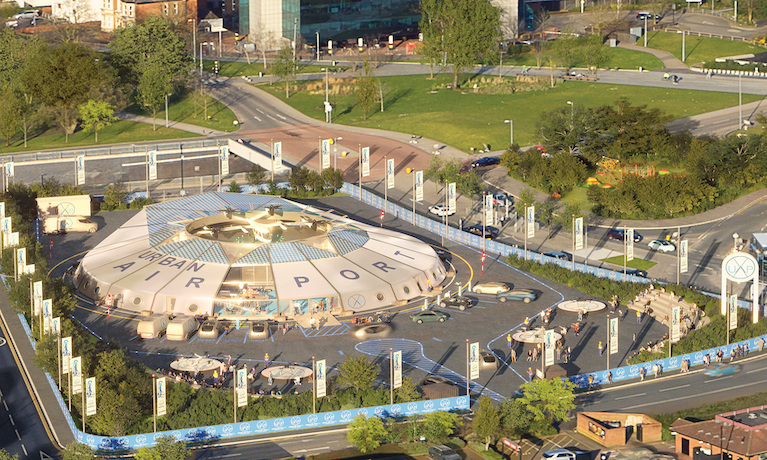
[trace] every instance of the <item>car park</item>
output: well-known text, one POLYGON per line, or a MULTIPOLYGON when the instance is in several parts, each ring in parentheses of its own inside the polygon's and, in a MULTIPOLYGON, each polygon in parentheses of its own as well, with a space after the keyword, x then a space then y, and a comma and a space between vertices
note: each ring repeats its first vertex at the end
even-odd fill
POLYGON ((472 168, 478 168, 492 166, 500 164, 500 158, 496 156, 487 156, 489 157, 484 157, 473 160, 471 164, 472 168))
POLYGON ((530 290, 524 289, 516 289, 505 292, 500 292, 496 294, 496 299, 501 302, 506 302, 511 300, 518 301, 522 301, 525 303, 529 303, 532 301, 536 300, 537 296, 535 292, 530 290))
POLYGON ((496 227, 486 226, 485 225, 484 230, 482 225, 476 224, 466 228, 465 231, 481 237, 483 236, 483 229, 484 231, 484 237, 488 239, 494 239, 498 237, 499 231, 496 227))
POLYGON ((368 340, 372 339, 385 338, 391 336, 392 328, 388 323, 369 323, 356 327, 353 333, 354 337, 360 340, 368 340))
POLYGON ((205 320, 198 330, 198 338, 209 338, 214 339, 218 338, 220 332, 220 328, 219 324, 217 320, 205 320))
POLYGON ((447 318, 446 314, 438 311, 432 310, 423 310, 410 315, 410 318, 415 322, 419 324, 426 322, 434 322, 432 321, 444 322, 447 318))
POLYGON ((646 278, 647 276, 647 272, 643 270, 635 269, 627 269, 626 272, 627 275, 631 275, 646 278))
POLYGON ((435 460, 462 460, 460 456, 453 450, 446 446, 441 445, 430 447, 428 452, 430 457, 435 460))
POLYGON ((722 363, 713 363, 712 366, 704 371, 704 375, 712 377, 721 377, 734 374, 740 372, 740 367, 737 365, 722 363))
POLYGON ((473 292, 480 294, 496 294, 509 291, 511 288, 510 286, 504 283, 498 282, 486 282, 474 285, 473 292))
MULTIPOLYGON (((625 229, 617 229, 613 228, 608 231, 607 236, 610 238, 623 242, 625 238, 624 233, 625 233, 625 229)), ((643 241, 643 236, 634 230, 634 242, 637 243, 643 241)))
POLYGON ((495 354, 485 350, 480 350, 480 357, 479 364, 481 369, 485 369, 496 370, 499 366, 499 362, 495 354))
POLYGON ((649 249, 656 251, 668 253, 669 252, 674 252, 676 248, 674 244, 668 241, 664 240, 652 240, 648 245, 649 249))
POLYGON ((471 298, 460 296, 455 296, 453 297, 449 297, 443 298, 440 302, 440 306, 444 308, 455 308, 462 311, 472 307, 473 303, 471 298))
POLYGON ((429 207, 429 213, 437 215, 441 217, 455 215, 455 210, 451 211, 448 206, 442 205, 434 205, 429 207))
POLYGON ((255 321, 250 324, 248 335, 250 339, 265 339, 269 337, 269 328, 267 323, 262 321, 255 321))
POLYGON ((551 251, 543 254, 545 256, 551 257, 562 260, 568 261, 572 261, 572 254, 565 252, 555 251, 551 251))

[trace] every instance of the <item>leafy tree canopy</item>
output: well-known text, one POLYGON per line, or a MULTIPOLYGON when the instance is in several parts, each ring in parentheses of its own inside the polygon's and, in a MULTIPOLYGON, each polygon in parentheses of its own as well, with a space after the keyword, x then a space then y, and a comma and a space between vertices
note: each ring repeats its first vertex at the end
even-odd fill
POLYGON ((544 421, 550 424, 556 421, 567 421, 569 419, 567 414, 575 408, 574 399, 575 397, 573 392, 574 384, 570 381, 559 379, 538 379, 531 382, 524 383, 521 387, 523 395, 519 400, 533 416, 536 421, 540 422, 544 421))
POLYGON ((378 366, 370 362, 365 355, 360 355, 355 357, 348 357, 340 364, 340 373, 338 379, 338 384, 342 387, 349 387, 361 390, 370 387, 378 376, 379 372, 378 366))
POLYGON ((367 418, 363 414, 359 414, 348 426, 349 430, 347 434, 347 438, 349 442, 356 446, 361 453, 368 453, 378 448, 387 435, 387 431, 382 420, 377 417, 371 417, 367 418))

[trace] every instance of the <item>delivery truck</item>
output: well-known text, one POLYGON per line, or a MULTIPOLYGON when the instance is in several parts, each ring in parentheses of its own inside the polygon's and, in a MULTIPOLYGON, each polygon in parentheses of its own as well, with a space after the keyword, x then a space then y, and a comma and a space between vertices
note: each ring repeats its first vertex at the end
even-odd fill
POLYGON ((98 224, 94 222, 87 216, 69 215, 51 215, 43 219, 43 232, 48 233, 55 234, 71 232, 82 232, 95 233, 98 228, 98 224))

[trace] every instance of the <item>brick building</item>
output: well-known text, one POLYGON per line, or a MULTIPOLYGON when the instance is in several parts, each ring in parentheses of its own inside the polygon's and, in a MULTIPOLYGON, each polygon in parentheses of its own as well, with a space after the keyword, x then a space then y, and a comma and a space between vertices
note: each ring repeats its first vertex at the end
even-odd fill
POLYGON ((142 21, 152 15, 168 17, 181 23, 185 23, 190 19, 199 20, 198 15, 200 0, 101 0, 101 21, 103 30, 112 30, 142 21))
POLYGON ((767 406, 759 406, 743 410, 716 415, 715 419, 701 422, 692 422, 685 420, 677 420, 671 425, 671 429, 675 436, 676 450, 680 460, 692 459, 697 460, 763 460, 767 459, 767 406))

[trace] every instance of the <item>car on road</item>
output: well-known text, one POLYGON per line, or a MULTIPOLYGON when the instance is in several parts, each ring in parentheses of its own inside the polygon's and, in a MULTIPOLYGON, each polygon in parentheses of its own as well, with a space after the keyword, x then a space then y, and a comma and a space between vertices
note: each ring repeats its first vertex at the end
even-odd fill
POLYGON ((218 338, 220 332, 220 328, 219 324, 217 320, 205 320, 198 331, 198 338, 209 338, 214 339, 218 338))
MULTIPOLYGON (((484 228, 484 237, 488 239, 494 239, 498 237, 499 231, 496 227, 486 226, 484 228)), ((466 228, 465 231, 481 237, 483 236, 483 226, 479 224, 475 224, 466 228)))
POLYGON ((472 299, 467 297, 459 296, 453 296, 451 297, 443 298, 440 302, 440 307, 447 308, 454 308, 458 309, 462 311, 472 307, 473 303, 472 299))
POLYGON ((430 447, 428 451, 430 457, 435 460, 462 460, 460 456, 453 450, 446 446, 442 445, 430 447))
MULTIPOLYGON (((625 238, 624 233, 625 233, 624 229, 619 229, 613 228, 608 231, 607 236, 610 238, 623 242, 625 238)), ((643 236, 634 230, 634 243, 642 242, 643 236)))
POLYGON ((720 377, 734 374, 740 372, 740 366, 731 364, 721 363, 714 363, 712 366, 704 371, 704 375, 712 377, 720 377))
POLYGON ((509 291, 511 287, 505 283, 499 282, 486 282, 474 285, 473 292, 480 294, 496 294, 509 291))
POLYGON ((516 289, 505 292, 500 292, 496 294, 496 299, 501 302, 505 302, 511 300, 518 301, 522 301, 525 303, 529 303, 532 301, 536 300, 537 296, 535 292, 530 290, 524 289, 516 289))
POLYGON ((497 358, 493 353, 486 350, 480 350, 480 356, 479 365, 481 369, 489 369, 494 370, 499 368, 499 362, 497 358))
POLYGON ((568 261, 572 261, 572 254, 565 252, 555 251, 551 251, 543 254, 545 256, 547 256, 562 260, 568 261))
POLYGON ((486 157, 482 157, 472 161, 471 166, 473 168, 478 168, 492 166, 500 164, 500 157, 494 156, 490 156, 486 157))
POLYGON ((656 240, 651 241, 648 245, 649 249, 656 251, 663 252, 667 253, 675 251, 676 247, 673 243, 665 240, 656 240))
POLYGON ((354 337, 360 340, 368 340, 372 339, 385 338, 391 336, 392 328, 388 323, 373 323, 371 324, 365 324, 356 328, 353 333, 354 337))
POLYGON ((627 275, 631 275, 646 278, 647 276, 647 272, 643 270, 635 269, 627 269, 626 272, 627 275))
POLYGON ((432 310, 423 310, 410 315, 411 320, 419 324, 432 321, 444 322, 448 316, 444 313, 438 311, 432 310))
POLYGON ((13 14, 13 19, 34 19, 38 17, 39 15, 39 11, 37 10, 25 10, 21 12, 14 15, 13 14))
POLYGON ((590 459, 590 452, 588 452, 573 448, 560 448, 559 449, 555 449, 543 453, 542 458, 545 460, 573 460, 590 459))
POLYGON ((262 321, 256 321, 251 323, 249 330, 249 339, 265 339, 269 337, 269 328, 267 323, 262 321))
POLYGON ((514 202, 513 196, 509 194, 503 193, 492 193, 493 204, 499 206, 506 206, 507 202, 510 207, 513 206, 514 202))
POLYGON ((451 212, 448 206, 442 205, 434 205, 429 207, 429 213, 437 215, 441 217, 454 215, 455 211, 454 210, 451 212))
POLYGON ((646 19, 649 20, 653 20, 653 19, 657 21, 661 19, 661 15, 653 15, 652 13, 648 12, 638 12, 636 16, 637 19, 642 20, 646 19))

